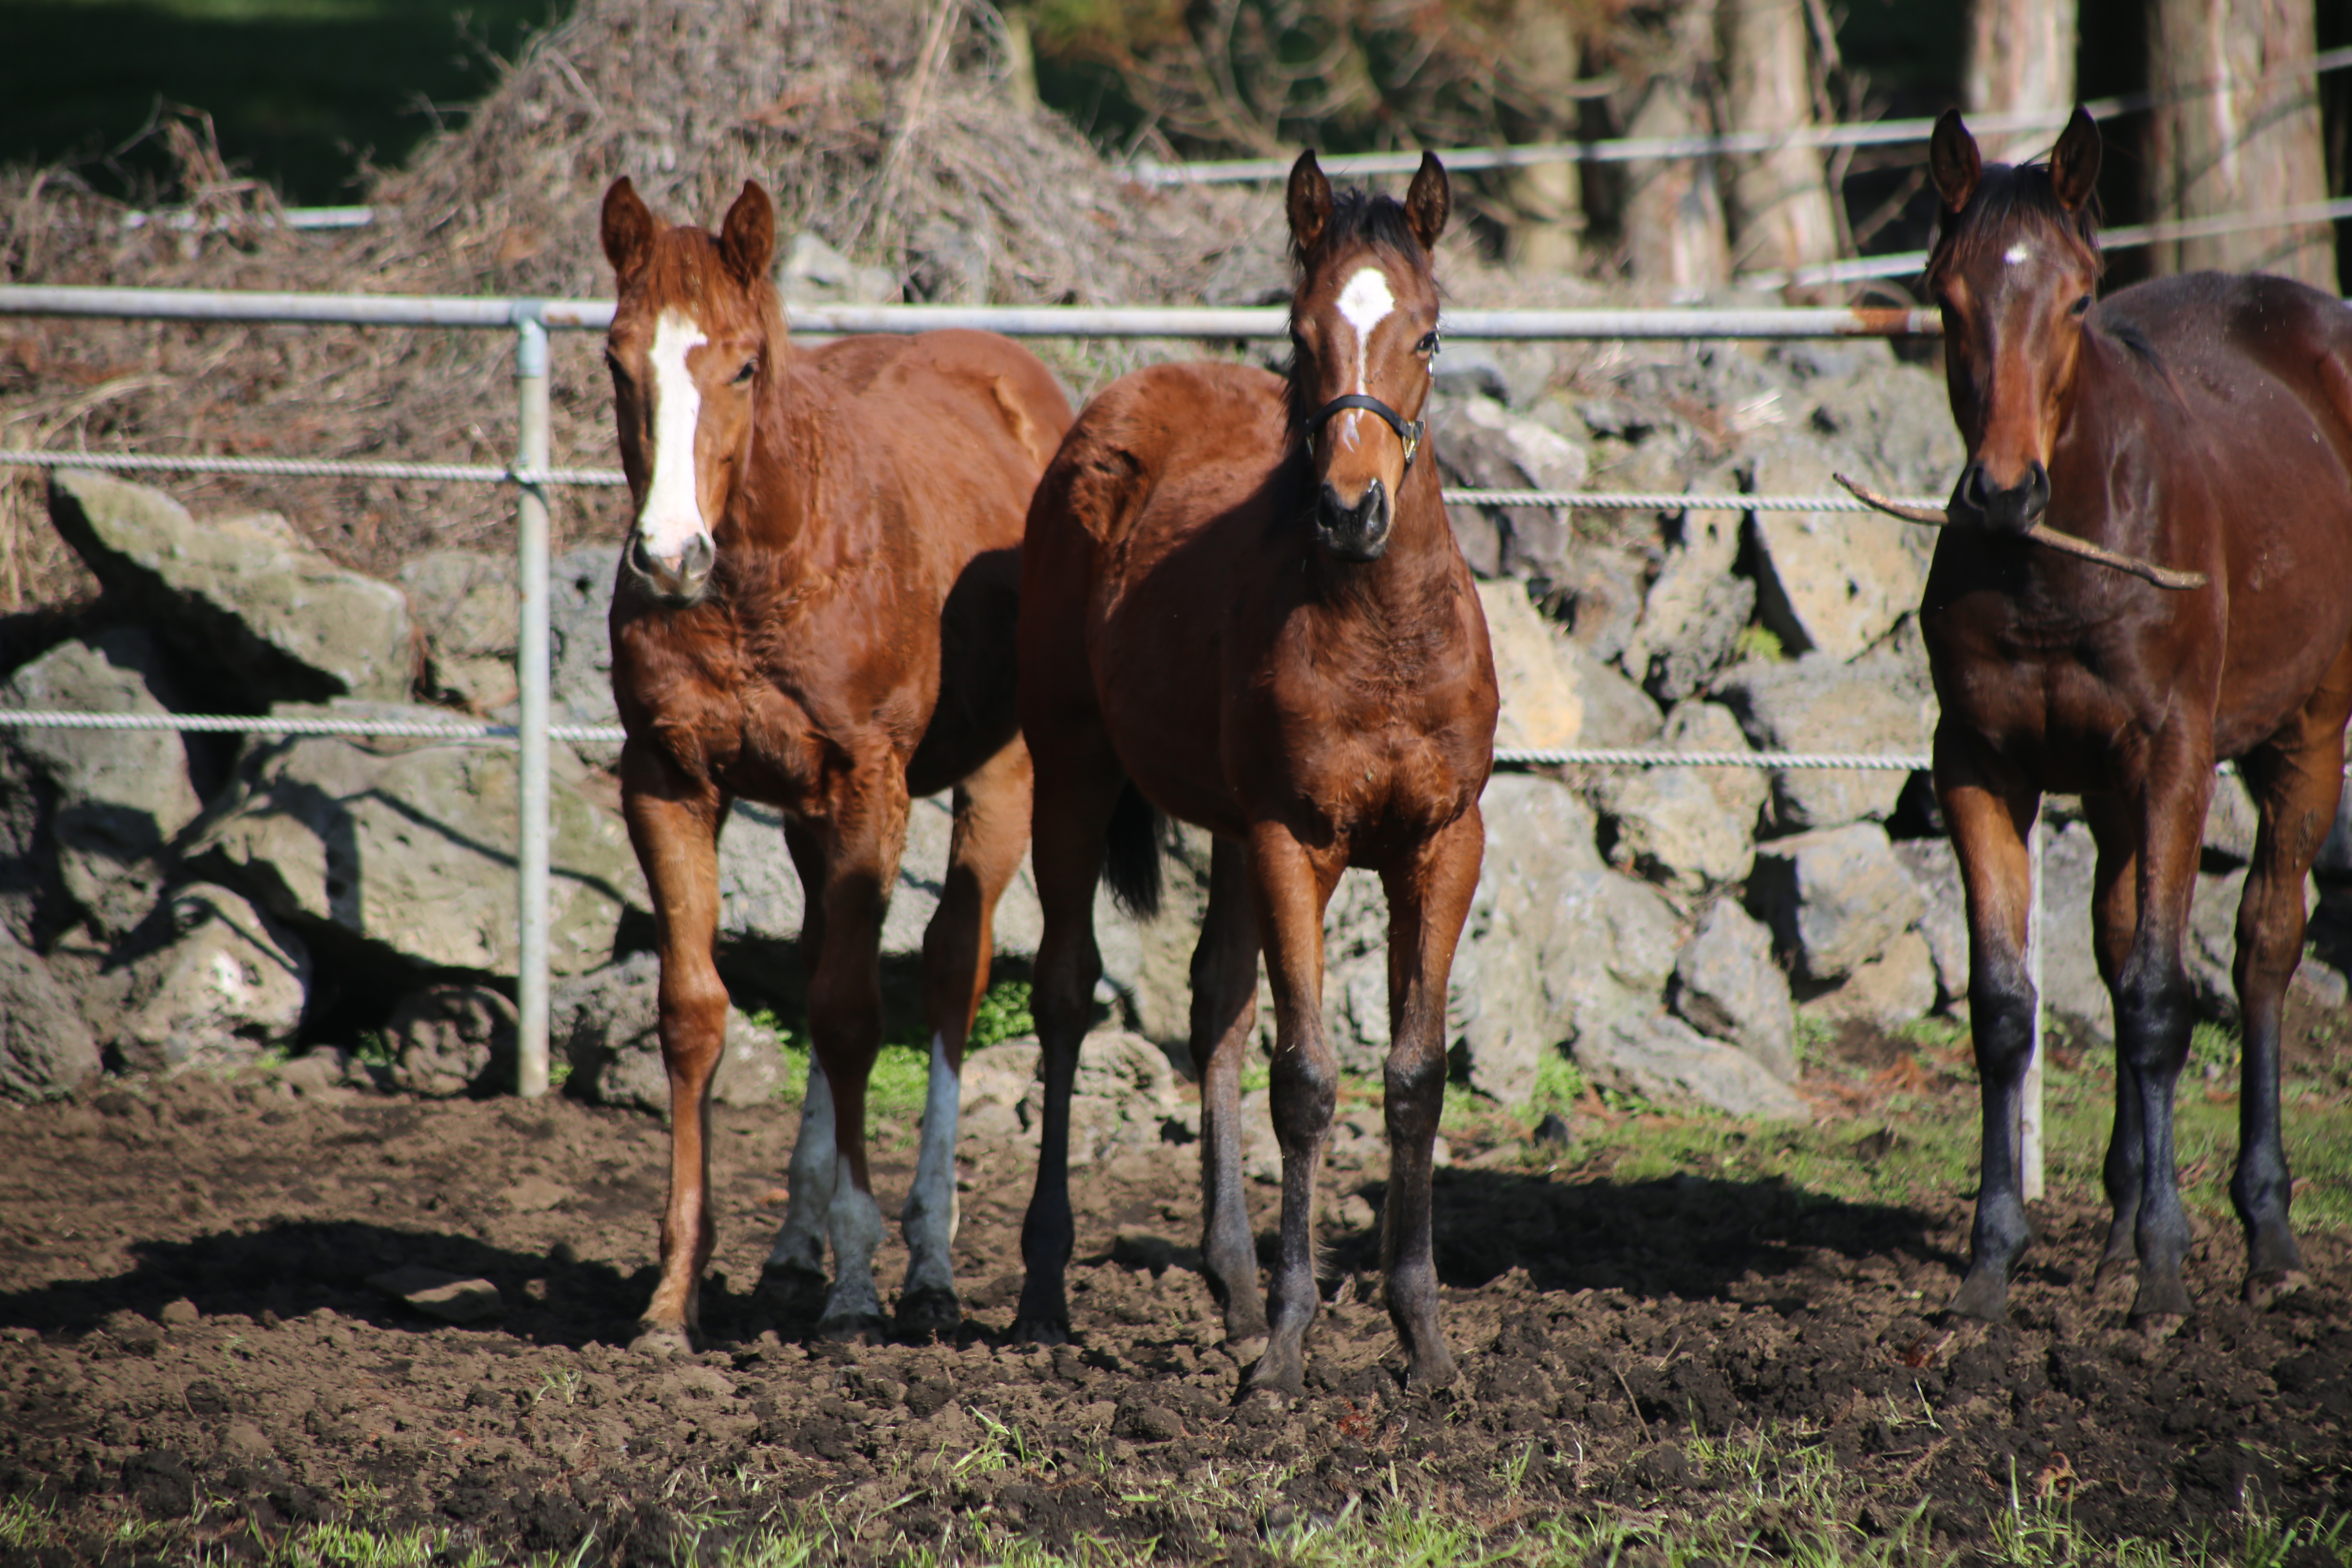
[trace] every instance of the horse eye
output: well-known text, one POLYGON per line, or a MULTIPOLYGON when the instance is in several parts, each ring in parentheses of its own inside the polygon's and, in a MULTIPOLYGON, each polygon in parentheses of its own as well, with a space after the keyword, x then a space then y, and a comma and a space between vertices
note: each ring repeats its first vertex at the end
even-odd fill
POLYGON ((751 384, 756 374, 759 363, 756 356, 744 363, 732 379, 732 385, 742 386, 751 384))
POLYGON ((1426 355, 1433 355, 1440 351, 1440 334, 1434 329, 1423 337, 1416 345, 1416 353, 1426 355))
POLYGON ((2076 317, 2081 317, 2086 314, 2093 302, 2092 295, 2086 293, 2075 300, 2071 308, 2071 314, 2076 317))

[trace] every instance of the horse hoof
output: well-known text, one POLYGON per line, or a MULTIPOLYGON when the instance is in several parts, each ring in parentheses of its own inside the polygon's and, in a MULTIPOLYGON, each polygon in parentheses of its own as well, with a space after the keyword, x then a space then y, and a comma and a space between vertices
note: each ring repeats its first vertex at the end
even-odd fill
POLYGON ((2131 1326, 2151 1330, 2159 1320, 2174 1320, 2170 1326, 2177 1329, 2179 1321, 2192 1314, 2193 1306, 2179 1276, 2151 1277, 2144 1273, 2127 1317, 2131 1326))
POLYGON ((952 1289, 928 1288, 904 1293, 898 1306, 894 1331, 898 1339, 916 1343, 953 1341, 963 1321, 960 1302, 952 1289))
POLYGON ((1278 1396, 1286 1404, 1303 1398, 1303 1356, 1276 1356, 1270 1349, 1248 1373, 1243 1386, 1244 1403, 1255 1395, 1270 1394, 1278 1396))
POLYGON ((828 1294, 827 1279, 821 1270, 813 1270, 800 1264, 771 1264, 764 1267, 754 1290, 754 1300, 771 1309, 782 1321, 797 1324, 809 1324, 821 1319, 828 1294))
POLYGON ((1012 1330, 1011 1337, 1013 1342, 1049 1346, 1057 1346, 1071 1343, 1070 1328, 1066 1319, 1059 1318, 1024 1316, 1016 1319, 1012 1330))
POLYGON ((665 1325, 642 1325, 640 1333, 631 1342, 629 1348, 635 1352, 661 1360, 690 1358, 696 1352, 688 1332, 680 1327, 665 1325))
POLYGON ((1237 1335, 1229 1333, 1220 1348, 1239 1366, 1247 1367, 1263 1359, 1270 1344, 1270 1332, 1261 1326, 1255 1332, 1237 1335))
POLYGON ((817 1333, 820 1338, 830 1342, 874 1346, 883 1343, 886 1338, 884 1320, 877 1314, 856 1313, 824 1319, 817 1324, 817 1333))
POLYGON ((1457 1377, 1457 1367, 1450 1353, 1441 1352, 1431 1355, 1413 1357, 1408 1363, 1405 1379, 1407 1392, 1417 1394, 1433 1392, 1449 1385, 1457 1377))
POLYGON ((2267 1310, 2284 1298, 2298 1293, 2309 1284, 2309 1276, 2299 1268, 2250 1275, 2243 1285, 2243 1299, 2249 1306, 2258 1310, 2267 1310))
POLYGON ((1946 1308, 1947 1315, 1981 1320, 1990 1322, 2004 1322, 2008 1317, 2006 1277, 1997 1270, 1970 1271, 1946 1308))

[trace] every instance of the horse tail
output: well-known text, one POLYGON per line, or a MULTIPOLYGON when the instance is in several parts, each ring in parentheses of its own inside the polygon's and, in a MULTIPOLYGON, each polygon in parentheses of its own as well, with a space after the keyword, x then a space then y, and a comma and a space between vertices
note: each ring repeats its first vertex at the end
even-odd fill
POLYGON ((1129 780, 1123 784, 1106 831, 1104 875, 1117 904, 1129 914, 1145 920, 1156 916, 1160 907, 1162 886, 1160 861, 1161 815, 1129 780))

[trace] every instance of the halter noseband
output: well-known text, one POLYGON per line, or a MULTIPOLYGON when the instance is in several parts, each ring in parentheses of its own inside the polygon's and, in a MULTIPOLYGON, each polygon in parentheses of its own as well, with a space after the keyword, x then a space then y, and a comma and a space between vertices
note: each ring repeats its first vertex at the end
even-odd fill
POLYGON ((1408 421, 1382 400, 1362 394, 1349 394, 1333 398, 1305 421, 1303 430, 1307 451, 1312 452, 1321 427, 1338 414, 1349 409, 1361 409, 1375 414, 1393 430, 1403 445, 1405 467, 1409 470, 1414 461, 1426 421, 1408 421))

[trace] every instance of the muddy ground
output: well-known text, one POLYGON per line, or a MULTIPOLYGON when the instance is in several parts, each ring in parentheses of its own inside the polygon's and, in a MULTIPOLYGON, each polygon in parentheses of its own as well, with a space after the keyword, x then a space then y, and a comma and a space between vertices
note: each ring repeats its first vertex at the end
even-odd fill
MULTIPOLYGON (((434 1103, 326 1089, 307 1096, 252 1076, 106 1088, 75 1102, 0 1110, 0 1495, 30 1500, 52 1522, 0 1562, 241 1560, 308 1522, 447 1529, 501 1555, 587 1550, 583 1561, 670 1562, 684 1542, 814 1510, 847 1556, 972 1555, 1014 1533, 1065 1550, 1081 1537, 1158 1542, 1166 1559, 1253 1552, 1274 1531, 1396 1499, 1507 1529, 1513 1520, 1701 1504, 1712 1474, 1692 1458, 1706 1435, 1814 1443, 1862 1487, 1850 1521, 1866 1536, 1913 1522, 1939 1548, 1987 1552, 2009 1494, 2071 1500, 2076 1525, 2101 1537, 2189 1535, 2252 1504, 2284 1518, 2352 1507, 2352 1250, 2341 1234, 2306 1232, 2312 1287, 2261 1314, 2235 1303, 2236 1228, 2210 1226, 2189 1268, 2201 1313, 2169 1337, 2137 1332, 2086 1284, 2105 1216, 2079 1192, 2048 1202, 2009 1327, 1939 1321, 1965 1249, 1969 1193, 1919 1193, 1902 1205, 1850 1205, 1780 1183, 1694 1177, 1622 1184, 1531 1143, 1461 1141, 1438 1188, 1446 1323, 1465 1373, 1452 1390, 1408 1395, 1370 1275, 1381 1161, 1366 1142, 1330 1173, 1329 1310, 1312 1342, 1308 1397, 1294 1410, 1233 1402, 1238 1378, 1192 1261, 1195 1149, 1172 1143, 1112 1159, 1081 1181, 1075 1348, 1009 1345, 1028 1155, 1017 1146, 967 1147, 958 1263, 970 1321, 956 1344, 864 1346, 806 1342, 754 1289, 796 1121, 790 1108, 717 1112, 720 1242, 704 1312, 713 1345, 695 1362, 656 1363, 625 1348, 650 1286, 666 1133, 652 1119, 562 1100, 434 1103), (367 1283, 403 1264, 492 1280, 503 1310, 467 1327, 436 1322, 367 1283)), ((877 1161, 887 1211, 907 1188, 915 1147, 902 1130, 877 1161)), ((887 1300, 905 1260, 894 1235, 880 1261, 887 1300)), ((1276 1189, 1252 1185, 1263 1231, 1274 1225, 1276 1189)))

